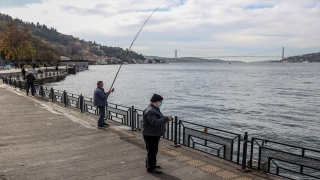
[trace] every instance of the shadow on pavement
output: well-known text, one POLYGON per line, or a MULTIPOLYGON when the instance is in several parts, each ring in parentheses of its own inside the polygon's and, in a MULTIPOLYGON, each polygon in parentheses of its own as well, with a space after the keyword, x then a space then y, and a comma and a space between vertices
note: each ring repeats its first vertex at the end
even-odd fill
POLYGON ((161 173, 163 174, 158 174, 150 173, 150 175, 154 175, 153 176, 158 178, 162 180, 182 180, 174 176, 167 174, 164 172, 161 173))

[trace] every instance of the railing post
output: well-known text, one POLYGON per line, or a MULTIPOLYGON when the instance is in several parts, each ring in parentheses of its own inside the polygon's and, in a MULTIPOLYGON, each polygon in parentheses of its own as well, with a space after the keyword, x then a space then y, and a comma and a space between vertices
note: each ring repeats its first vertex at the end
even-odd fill
POLYGON ((51 90, 51 99, 53 103, 54 100, 54 91, 52 87, 51 86, 50 92, 51 90))
POLYGON ((241 146, 240 148, 241 144, 240 143, 241 139, 241 135, 238 135, 237 139, 238 137, 238 141, 237 154, 237 164, 239 164, 240 152, 241 146))
POLYGON ((131 108, 131 131, 136 131, 135 127, 134 129, 135 123, 135 113, 134 112, 135 110, 133 105, 131 108))
POLYGON ((258 163, 258 169, 256 170, 260 171, 261 163, 261 150, 262 150, 261 146, 259 146, 259 150, 258 163))
MULTIPOLYGON (((303 171, 304 166, 302 164, 300 167, 300 172, 302 175, 303 171)), ((306 156, 305 155, 305 148, 302 148, 302 157, 306 156)))
POLYGON ((178 137, 178 141, 180 145, 181 143, 181 120, 179 120, 179 126, 178 137))
POLYGON ((43 99, 44 96, 44 92, 43 87, 44 86, 40 85, 40 94, 42 97, 43 99))
POLYGON ((243 171, 246 167, 247 152, 247 148, 248 134, 249 133, 245 132, 244 137, 243 150, 242 165, 242 166, 243 171))
MULTIPOLYGON (((174 118, 174 144, 170 145, 176 147, 181 147, 180 143, 179 145, 177 141, 178 133, 178 126, 177 128, 178 124, 178 118, 176 115, 174 118)), ((180 126, 179 127, 180 129, 180 126)))
POLYGON ((271 157, 268 157, 268 163, 267 172, 265 173, 269 173, 270 171, 271 157))
MULTIPOLYGON (((242 168, 240 169, 236 169, 239 170, 245 173, 250 172, 250 169, 246 169, 247 155, 247 148, 248 138, 248 134, 249 133, 245 132, 244 137, 243 149, 242 164, 242 168)), ((239 140, 240 142, 240 139, 239 140)), ((251 146, 252 148, 252 145, 251 146)), ((251 152, 252 154, 252 151, 251 152)), ((250 165, 249 166, 250 168, 250 165)))
POLYGON ((82 114, 83 111, 83 98, 82 94, 80 94, 79 98, 80 104, 80 108, 82 114))
POLYGON ((63 94, 64 100, 64 105, 67 106, 67 94, 65 90, 64 90, 63 94))
POLYGON ((174 128, 173 130, 174 126, 174 122, 173 124, 174 120, 172 118, 171 123, 171 138, 168 137, 168 140, 169 138, 172 142, 174 140, 174 136, 173 138, 174 132, 173 133, 174 128))
POLYGON ((252 136, 251 141, 251 145, 250 158, 249 168, 252 168, 253 160, 253 152, 254 146, 253 148, 254 144, 254 139, 252 136))

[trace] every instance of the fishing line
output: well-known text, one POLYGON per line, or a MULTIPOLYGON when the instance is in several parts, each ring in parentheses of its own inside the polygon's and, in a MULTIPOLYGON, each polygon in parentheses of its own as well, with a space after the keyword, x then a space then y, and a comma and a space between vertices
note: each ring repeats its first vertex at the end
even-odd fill
POLYGON ((159 6, 155 9, 144 23, 143 26, 142 26, 137 34, 134 39, 130 46, 121 62, 121 64, 118 70, 111 86, 110 90, 112 90, 112 88, 118 75, 121 68, 123 64, 123 63, 132 47, 136 39, 147 22, 154 13, 155 11, 156 13, 157 9, 164 3, 161 3, 160 6, 159 6))

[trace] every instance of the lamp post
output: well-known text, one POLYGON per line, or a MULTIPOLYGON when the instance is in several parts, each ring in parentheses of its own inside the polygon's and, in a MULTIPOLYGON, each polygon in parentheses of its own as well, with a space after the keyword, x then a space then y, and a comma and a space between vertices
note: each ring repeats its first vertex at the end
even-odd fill
POLYGON ((0 66, 3 66, 2 63, 3 65, 2 61, 2 57, 1 48, 0 50, 0 62, 1 62, 0 66))
MULTIPOLYGON (((4 66, 1 64, 3 64, 2 60, 2 56, 1 49, 0 47, 0 62, 1 62, 0 66, 4 66)), ((0 42, 1 44, 3 43, 1 42, 0 42)))

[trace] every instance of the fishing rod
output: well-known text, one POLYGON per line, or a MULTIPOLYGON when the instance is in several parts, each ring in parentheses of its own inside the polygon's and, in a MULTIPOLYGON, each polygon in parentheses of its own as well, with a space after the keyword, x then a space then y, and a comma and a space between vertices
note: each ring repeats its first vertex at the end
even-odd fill
POLYGON ((120 70, 122 66, 124 61, 129 53, 129 52, 131 49, 131 48, 133 45, 136 39, 147 22, 154 13, 155 11, 156 13, 157 9, 164 3, 161 3, 160 6, 157 7, 151 14, 144 23, 143 25, 138 32, 130 46, 121 62, 121 64, 118 70, 111 86, 110 90, 113 91, 112 88, 118 75, 120 70))

